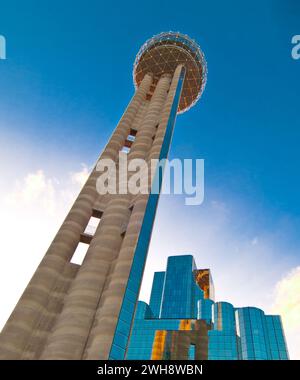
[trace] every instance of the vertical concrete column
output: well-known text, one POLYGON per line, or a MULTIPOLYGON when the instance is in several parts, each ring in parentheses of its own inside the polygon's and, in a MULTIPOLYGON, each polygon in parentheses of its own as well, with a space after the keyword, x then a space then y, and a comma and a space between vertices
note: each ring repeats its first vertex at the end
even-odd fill
POLYGON ((173 331, 171 332, 172 338, 172 345, 175 349, 169 353, 171 353, 171 360, 188 360, 189 349, 191 340, 191 331, 173 331))
MULTIPOLYGON (((109 354, 125 290, 140 230, 144 215, 145 210, 135 205, 126 233, 120 252, 113 264, 113 269, 105 286, 97 311, 94 322, 83 358, 84 359, 107 359, 109 354)), ((167 99, 171 80, 170 75, 165 74, 160 79, 157 85, 144 120, 137 134, 136 139, 129 154, 128 160, 137 159, 147 159, 152 146, 154 135, 167 99)), ((116 207, 121 207, 122 199, 116 201, 116 207)), ((149 195, 146 195, 147 200, 149 195)))
POLYGON ((210 330, 210 326, 203 320, 198 320, 194 323, 196 324, 196 329, 193 333, 193 344, 194 342, 196 348, 195 353, 195 360, 208 360, 208 330, 210 330))
MULTIPOLYGON (((117 194, 111 195, 111 199, 108 203, 105 209, 99 226, 92 240, 84 262, 71 286, 68 294, 65 298, 65 303, 62 312, 58 317, 52 333, 48 340, 47 345, 41 357, 43 359, 53 359, 57 358, 72 359, 80 359, 86 346, 94 318, 97 307, 101 307, 101 301, 102 291, 106 281, 112 261, 118 256, 123 239, 122 234, 122 230, 130 215, 129 205, 130 199, 130 194, 117 194)), ((147 109, 146 114, 143 120, 141 118, 141 125, 131 148, 128 159, 137 150, 143 151, 142 156, 146 156, 153 142, 151 133, 147 133, 147 140, 145 144, 145 129, 154 128, 157 121, 162 106, 167 96, 166 82, 169 88, 169 81, 164 78, 158 85, 147 109)))
MULTIPOLYGON (((134 198, 134 205, 132 214, 129 221, 121 251, 115 263, 114 271, 111 276, 111 280, 108 286, 106 286, 106 297, 103 296, 101 302, 104 302, 101 308, 98 309, 95 321, 95 328, 91 334, 90 340, 92 339, 84 358, 91 359, 99 358, 104 359, 108 359, 114 336, 113 330, 115 331, 117 325, 122 303, 130 275, 142 226, 151 222, 144 220, 147 204, 150 196, 146 194, 140 194, 134 198)), ((170 116, 176 117, 176 108, 174 116, 173 104, 176 96, 180 95, 180 91, 178 94, 178 85, 182 72, 182 65, 177 67, 173 76, 171 85, 165 102, 158 118, 159 125, 156 132, 154 142, 147 156, 149 158, 161 158, 164 142, 166 142, 167 149, 170 143, 169 138, 166 133, 173 130, 174 120, 170 120, 170 116)), ((138 265, 144 268, 146 255, 148 247, 148 242, 143 242, 145 254, 145 258, 138 258, 138 265)), ((144 227, 151 232, 153 226, 144 227)), ((167 157, 168 150, 164 153, 167 157)), ((153 224, 154 214, 151 220, 153 224)), ((126 304, 128 303, 129 299, 127 299, 126 304)), ((132 273, 133 277, 136 274, 132 273)), ((157 201, 155 207, 156 210, 157 201)))
MULTIPOLYGON (((88 222, 91 216, 93 206, 99 195, 96 190, 96 182, 98 175, 97 171, 94 169, 88 179, 44 257, 24 292, 1 333, 0 338, 0 359, 19 359, 27 341, 47 304, 49 294, 59 275, 63 270, 65 265, 71 258, 75 250, 80 238, 80 234, 84 229, 88 222)), ((100 158, 109 158, 116 159, 119 151, 122 147, 139 108, 145 99, 152 82, 152 75, 146 75, 143 80, 139 88, 133 97, 104 151, 100 158)))
MULTIPOLYGON (((149 104, 149 101, 144 101, 140 106, 135 118, 131 126, 131 128, 135 130, 136 131, 138 131, 147 112, 149 104)), ((94 205, 95 209, 98 209, 104 211, 104 210, 111 199, 111 194, 107 193, 98 197, 98 198, 94 205)), ((126 136, 127 137, 129 132, 128 132, 126 136)), ((118 167, 118 162, 117 164, 117 169, 118 167)), ((126 182, 126 187, 127 185, 127 180, 126 182)), ((116 179, 119 180, 119 178, 116 179)))
MULTIPOLYGON (((178 83, 183 67, 183 65, 178 65, 174 73, 168 94, 168 96, 164 108, 163 112, 161 114, 158 127, 156 132, 154 141, 151 149, 147 158, 149 164, 152 159, 159 159, 164 157, 160 157, 163 144, 165 137, 170 116, 171 109, 173 105, 175 94, 177 89, 178 83)), ((166 157, 167 157, 168 152, 167 150, 166 157)))

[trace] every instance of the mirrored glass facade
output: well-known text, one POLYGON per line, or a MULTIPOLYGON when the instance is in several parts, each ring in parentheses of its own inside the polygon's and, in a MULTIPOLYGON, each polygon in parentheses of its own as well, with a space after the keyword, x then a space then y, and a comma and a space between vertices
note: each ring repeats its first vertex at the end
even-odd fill
POLYGON ((285 337, 281 319, 281 317, 277 315, 271 316, 273 315, 266 315, 266 324, 268 336, 269 337, 270 349, 271 358, 274 360, 285 360, 289 359, 285 337))
POLYGON ((197 318, 197 304, 199 299, 203 298, 203 292, 195 282, 193 274, 193 270, 196 268, 193 256, 189 255, 183 256, 168 257, 167 269, 164 282, 161 306, 160 318, 197 318))
POLYGON ((168 258, 166 272, 155 272, 149 304, 139 301, 137 307, 129 344, 127 351, 126 359, 179 359, 238 360, 289 360, 288 352, 280 316, 272 315, 267 315, 260 309, 253 307, 246 307, 236 308, 228 302, 215 302, 207 297, 207 291, 209 287, 213 288, 210 271, 205 289, 200 289, 195 273, 199 274, 201 270, 197 270, 193 256, 189 255, 173 256, 168 258), (183 351, 178 350, 184 340, 186 347, 183 351))
POLYGON ((208 358, 211 360, 236 360, 240 359, 239 352, 239 339, 236 332, 235 310, 233 306, 229 303, 225 302, 217 302, 212 305, 212 313, 213 329, 208 332, 209 338, 209 351, 208 358))
POLYGON ((160 314, 161 302, 165 276, 165 272, 155 272, 152 287, 151 296, 149 305, 154 317, 159 319, 160 314))

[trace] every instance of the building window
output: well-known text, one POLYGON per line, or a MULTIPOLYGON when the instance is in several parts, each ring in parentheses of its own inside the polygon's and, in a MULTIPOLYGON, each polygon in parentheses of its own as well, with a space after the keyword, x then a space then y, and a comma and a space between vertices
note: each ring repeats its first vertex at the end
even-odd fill
POLYGON ((129 148, 125 146, 121 149, 121 152, 128 154, 130 152, 130 148, 129 148))
POLYGON ((90 219, 84 231, 81 235, 80 238, 80 242, 87 244, 91 244, 90 243, 94 235, 99 224, 103 213, 101 210, 93 209, 91 218, 90 219))
POLYGON ((137 130, 136 130, 132 128, 131 127, 130 132, 129 134, 135 137, 137 133, 137 130))
POLYGON ((81 265, 84 259, 90 243, 94 235, 102 217, 103 213, 101 210, 97 209, 93 209, 92 211, 92 215, 83 233, 81 233, 80 238, 79 244, 78 244, 74 253, 70 261, 72 263, 76 264, 81 265))
POLYGON ((101 219, 92 216, 89 221, 84 231, 84 234, 91 235, 89 236, 94 236, 96 230, 99 224, 100 220, 101 219))
POLYGON ((127 154, 130 152, 130 149, 132 145, 135 140, 137 132, 137 131, 131 128, 129 133, 125 141, 124 145, 121 150, 123 152, 127 154))
POLYGON ((89 245, 81 242, 80 241, 74 253, 70 262, 74 264, 81 265, 83 262, 87 252, 89 245))
POLYGON ((152 137, 153 142, 154 141, 156 136, 159 125, 158 123, 155 127, 155 131, 152 137))
MULTIPOLYGON (((127 222, 122 224, 121 229, 121 234, 122 238, 124 238, 126 233, 129 220, 129 218, 127 222)), ((132 213, 134 205, 135 204, 131 204, 128 208, 130 212, 131 213, 132 213)))

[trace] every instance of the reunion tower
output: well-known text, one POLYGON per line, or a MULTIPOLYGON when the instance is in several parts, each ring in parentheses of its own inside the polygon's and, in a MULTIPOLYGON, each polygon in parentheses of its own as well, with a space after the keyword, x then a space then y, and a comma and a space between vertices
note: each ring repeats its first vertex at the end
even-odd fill
MULTIPOLYGON (((98 194, 96 184, 99 173, 95 166, 59 230, 7 322, 0 336, 0 359, 124 359, 144 268, 158 201, 159 194, 98 194), (72 263, 72 256, 81 242, 87 245, 86 255, 81 265, 72 263), (92 217, 101 220, 93 234, 86 229, 92 217)), ((183 113, 195 104, 200 97, 205 87, 207 71, 204 55, 195 41, 180 33, 168 32, 154 36, 144 44, 137 55, 134 65, 133 78, 136 91, 99 159, 111 159, 118 164, 119 152, 125 149, 128 156, 128 162, 135 158, 147 160, 167 158, 177 113, 183 113)))

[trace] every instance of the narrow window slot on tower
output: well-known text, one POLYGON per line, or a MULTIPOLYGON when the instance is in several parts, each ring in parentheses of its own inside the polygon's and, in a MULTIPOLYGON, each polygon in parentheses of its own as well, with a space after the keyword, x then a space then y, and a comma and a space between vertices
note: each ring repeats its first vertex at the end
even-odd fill
POLYGON ((79 242, 79 243, 72 257, 70 262, 74 264, 81 265, 83 262, 87 252, 89 245, 82 242, 79 242))
POLYGON ((121 227, 121 232, 120 234, 123 239, 125 236, 128 224, 128 222, 125 222, 121 227))
POLYGON ((159 124, 158 123, 155 127, 155 132, 153 136, 152 137, 153 142, 154 141, 158 128, 159 124))
POLYGON ((135 140, 135 138, 137 131, 133 129, 131 129, 130 132, 127 137, 124 144, 123 149, 122 147, 121 151, 127 154, 130 152, 130 149, 132 145, 135 140))
POLYGON ((129 135, 131 135, 135 137, 137 133, 137 130, 134 129, 132 128, 131 127, 129 135))
POLYGON ((128 139, 128 137, 125 141, 125 142, 124 146, 130 149, 132 145, 132 143, 133 141, 128 139))
POLYGON ((135 136, 134 136, 130 134, 127 136, 126 142, 127 141, 131 142, 131 143, 135 141, 135 136))
POLYGON ((96 230, 99 224, 100 220, 100 219, 93 216, 92 216, 89 221, 84 231, 84 234, 92 236, 94 236, 96 230))
POLYGON ((80 238, 80 242, 87 244, 90 244, 91 241, 94 236, 94 235, 99 224, 103 213, 101 210, 93 209, 92 211, 92 215, 84 231, 81 235, 80 238))
POLYGON ((96 218, 101 219, 103 214, 103 211, 102 211, 98 209, 93 209, 92 212, 92 216, 96 218))
POLYGON ((125 146, 121 149, 121 152, 128 154, 130 152, 130 148, 129 148, 125 146))
MULTIPOLYGON (((128 218, 128 221, 124 223, 123 224, 121 227, 121 232, 120 234, 122 238, 124 238, 126 233, 129 221, 131 214, 130 214, 128 218)), ((132 213, 134 205, 134 203, 132 203, 128 208, 130 212, 131 213, 132 213)))

